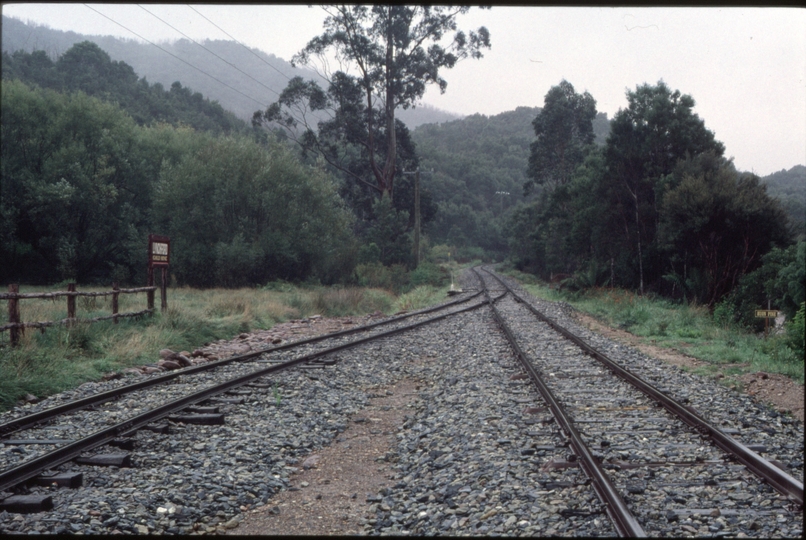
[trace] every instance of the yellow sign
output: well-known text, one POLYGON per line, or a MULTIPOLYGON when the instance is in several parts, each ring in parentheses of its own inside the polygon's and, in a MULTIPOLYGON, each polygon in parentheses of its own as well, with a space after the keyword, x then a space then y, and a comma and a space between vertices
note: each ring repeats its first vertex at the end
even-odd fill
POLYGON ((776 318, 780 312, 778 310, 755 310, 755 318, 776 318))

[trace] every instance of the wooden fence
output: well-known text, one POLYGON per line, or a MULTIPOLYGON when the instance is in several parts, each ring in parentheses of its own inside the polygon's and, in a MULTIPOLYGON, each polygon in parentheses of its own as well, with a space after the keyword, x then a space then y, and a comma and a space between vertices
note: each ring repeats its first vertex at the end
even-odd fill
MULTIPOLYGON (((154 293, 158 287, 154 286, 124 289, 119 288, 117 283, 113 283, 112 291, 94 292, 77 292, 75 283, 68 283, 68 291, 59 291, 47 293, 19 293, 19 284, 12 284, 8 286, 9 293, 0 293, 0 300, 8 300, 8 317, 9 323, 0 327, 0 332, 10 330, 10 342, 12 346, 17 346, 21 335, 25 328, 39 328, 42 332, 47 327, 58 325, 66 325, 71 326, 78 323, 92 323, 111 319, 116 325, 120 317, 133 317, 154 313, 154 293), (44 298, 55 299, 59 297, 67 297, 67 318, 60 321, 28 322, 21 322, 19 304, 22 299, 44 298), (112 296, 112 315, 86 319, 77 319, 76 314, 76 300, 77 296, 91 297, 112 296), (147 309, 136 312, 118 313, 118 300, 120 294, 131 294, 147 292, 147 309)), ((167 308, 167 299, 163 293, 161 300, 161 309, 163 313, 167 308)))

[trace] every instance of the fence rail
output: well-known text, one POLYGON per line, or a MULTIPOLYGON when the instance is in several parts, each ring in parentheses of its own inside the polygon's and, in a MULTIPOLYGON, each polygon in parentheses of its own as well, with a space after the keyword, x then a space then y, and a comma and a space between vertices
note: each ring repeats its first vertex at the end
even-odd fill
POLYGON ((122 288, 117 290, 96 292, 60 291, 45 293, 0 293, 0 300, 16 298, 17 299, 44 298, 44 299, 65 296, 85 296, 90 297, 111 296, 116 294, 145 292, 154 291, 159 287, 153 286, 151 287, 130 288, 126 289, 122 288))
MULTIPOLYGON (((76 283, 68 283, 68 291, 58 291, 46 293, 19 293, 19 284, 12 284, 8 286, 9 293, 0 293, 0 300, 8 300, 8 323, 0 327, 0 332, 10 330, 10 342, 12 346, 17 346, 21 335, 25 328, 37 328, 44 332, 44 328, 60 325, 66 325, 70 326, 79 323, 92 323, 111 319, 116 325, 119 318, 142 316, 146 314, 154 314, 154 292, 159 288, 155 286, 123 289, 118 287, 117 283, 112 283, 112 291, 88 292, 82 292, 76 291, 76 283), (67 297, 67 318, 57 321, 29 322, 21 322, 19 304, 22 299, 55 299, 59 297, 67 297), (97 297, 112 296, 112 315, 85 319, 77 319, 75 299, 79 296, 88 297, 97 297), (118 300, 120 294, 134 294, 143 292, 147 293, 147 309, 136 312, 129 312, 119 313, 118 300)), ((162 311, 167 308, 166 298, 162 297, 162 311)))

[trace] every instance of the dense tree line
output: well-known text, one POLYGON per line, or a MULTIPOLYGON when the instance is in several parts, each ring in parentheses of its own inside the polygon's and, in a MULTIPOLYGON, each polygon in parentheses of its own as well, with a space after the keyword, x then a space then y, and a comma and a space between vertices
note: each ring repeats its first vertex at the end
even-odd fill
MULTIPOLYGON (((338 179, 337 171, 308 152, 295 156, 290 146, 270 132, 250 130, 219 107, 176 82, 167 93, 159 84, 151 86, 123 62, 114 62, 94 44, 81 41, 54 62, 42 52, 8 54, 3 66, 3 156, 1 253, 7 263, 0 272, 5 280, 41 283, 62 280, 144 282, 145 256, 142 245, 147 234, 155 231, 172 236, 174 251, 172 274, 181 283, 202 286, 238 286, 276 279, 313 280, 328 282, 356 280, 355 263, 413 266, 412 237, 414 210, 414 177, 400 175, 393 204, 379 202, 365 187, 338 179)), ((395 121, 400 169, 416 169, 416 154, 405 125, 395 121)), ((429 222, 437 210, 426 190, 421 196, 422 221, 429 222)), ((369 166, 358 159, 352 159, 355 170, 369 166)))
POLYGON ((655 85, 644 84, 627 93, 628 106, 615 115, 604 147, 593 145, 591 123, 596 114, 593 96, 577 94, 570 83, 563 81, 546 95, 544 107, 533 123, 536 138, 531 146, 526 192, 539 185, 544 188, 535 200, 517 209, 509 223, 510 248, 517 265, 548 279, 561 274, 569 285, 583 288, 606 285, 698 301, 713 307, 729 301, 734 318, 746 317, 738 303, 749 302, 758 307, 766 296, 793 316, 803 298, 803 277, 793 274, 798 253, 788 219, 779 201, 769 195, 757 175, 737 171, 730 160, 723 158, 724 146, 693 111, 695 100, 659 82, 655 85), (772 266, 790 269, 783 285, 770 276, 772 266), (739 302, 734 292, 739 289, 753 293, 739 302))
POLYGON ((181 283, 201 286, 253 284, 280 278, 334 280, 350 270, 357 250, 351 239, 350 214, 335 193, 335 187, 321 169, 302 164, 278 143, 261 144, 246 135, 215 135, 184 127, 176 128, 166 124, 140 126, 118 106, 80 92, 63 93, 6 79, 2 80, 2 144, 0 184, 0 280, 7 282, 44 283, 58 281, 144 283, 146 264, 145 240, 150 231, 171 235, 175 254, 171 271, 181 283))
POLYGON ((345 209, 333 184, 322 170, 304 166, 276 142, 266 149, 247 138, 219 138, 196 136, 194 151, 185 153, 177 163, 164 166, 155 189, 154 213, 156 226, 171 236, 175 251, 176 275, 183 282, 203 286, 239 286, 264 283, 275 279, 298 280, 313 277, 331 283, 348 275, 357 248, 351 234, 351 213, 345 209))

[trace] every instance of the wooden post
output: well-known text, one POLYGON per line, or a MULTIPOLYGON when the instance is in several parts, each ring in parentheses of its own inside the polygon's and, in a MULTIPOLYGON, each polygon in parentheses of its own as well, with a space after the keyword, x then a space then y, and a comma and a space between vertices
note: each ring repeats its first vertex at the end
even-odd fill
MULTIPOLYGON (((152 310, 150 314, 153 316, 154 304, 154 291, 150 289, 147 293, 147 309, 152 310)), ((148 273, 148 279, 147 286, 150 287, 154 286, 154 273, 153 266, 149 264, 148 273)))
POLYGON ((167 292, 168 270, 164 265, 161 269, 161 312, 164 313, 167 311, 167 292))
MULTIPOLYGON (((76 296, 72 295, 67 295, 67 310, 68 326, 72 326, 75 324, 76 314, 76 296)), ((68 283, 68 292, 76 292, 76 283, 68 283)))
POLYGON ((112 299, 112 305, 113 323, 118 325, 118 319, 117 315, 119 312, 119 286, 117 282, 113 282, 112 287, 113 292, 112 299))
POLYGON ((611 257, 611 261, 610 268, 611 266, 610 273, 610 289, 614 288, 614 259, 615 258, 611 257))
MULTIPOLYGON (((20 321, 19 300, 16 298, 9 298, 8 303, 8 307, 9 323, 14 324, 18 324, 20 321)), ((10 343, 12 347, 18 346, 21 333, 25 328, 13 327, 10 330, 10 343)), ((19 284, 10 284, 8 287, 9 292, 14 294, 19 293, 19 284)))
POLYGON ((415 174, 414 197, 414 202, 415 206, 414 211, 415 215, 414 232, 415 267, 418 267, 420 263, 420 230, 421 226, 420 203, 420 171, 418 167, 415 174))

